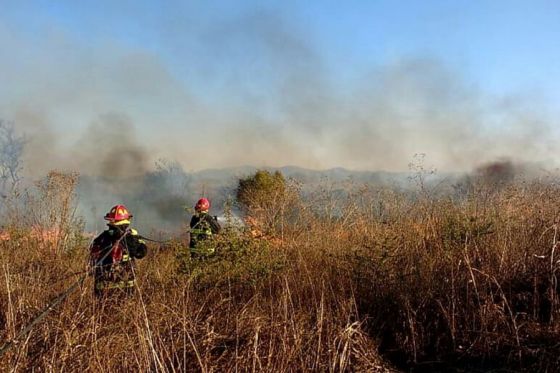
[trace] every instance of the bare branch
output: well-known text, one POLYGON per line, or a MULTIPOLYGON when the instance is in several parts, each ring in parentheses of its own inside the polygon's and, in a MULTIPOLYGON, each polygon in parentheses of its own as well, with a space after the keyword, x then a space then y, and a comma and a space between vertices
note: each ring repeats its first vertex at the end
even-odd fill
POLYGON ((21 179, 21 172, 23 168, 22 157, 24 147, 26 142, 24 138, 16 134, 12 123, 0 120, 0 195, 4 199, 16 189, 21 179))

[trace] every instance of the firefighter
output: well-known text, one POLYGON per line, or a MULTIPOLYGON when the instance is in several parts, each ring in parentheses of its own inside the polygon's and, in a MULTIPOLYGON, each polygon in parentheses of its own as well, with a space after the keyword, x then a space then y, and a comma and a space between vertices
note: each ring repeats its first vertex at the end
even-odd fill
POLYGON ((210 203, 207 198, 200 198, 195 206, 195 213, 192 217, 190 223, 190 251, 193 258, 210 255, 214 253, 215 249, 212 244, 207 241, 211 236, 219 233, 221 229, 216 217, 209 215, 210 203))
POLYGON ((147 255, 147 247, 145 241, 141 239, 136 230, 130 227, 130 222, 132 215, 125 206, 120 204, 115 206, 105 215, 104 219, 108 221, 108 229, 103 232, 93 241, 90 251, 91 264, 93 268, 94 282, 94 292, 96 296, 100 296, 110 293, 121 292, 125 294, 130 294, 134 291, 135 280, 133 263, 135 259, 141 259, 147 255))

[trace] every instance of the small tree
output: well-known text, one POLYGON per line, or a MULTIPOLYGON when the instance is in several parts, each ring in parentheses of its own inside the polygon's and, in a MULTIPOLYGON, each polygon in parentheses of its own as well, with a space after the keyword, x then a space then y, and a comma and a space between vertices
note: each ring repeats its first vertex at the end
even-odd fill
POLYGON ((24 138, 16 135, 12 124, 4 121, 0 120, 0 220, 3 225, 7 220, 8 216, 13 215, 12 212, 17 208, 20 197, 18 186, 21 179, 22 164, 21 160, 25 142, 24 138))
POLYGON ((283 234, 285 220, 289 206, 294 204, 297 199, 297 193, 288 183, 282 174, 278 171, 272 173, 265 170, 259 170, 255 174, 239 180, 238 186, 236 192, 237 203, 249 219, 251 224, 265 231, 265 233, 279 233, 283 234))
POLYGON ((14 193, 21 178, 20 174, 23 168, 21 160, 25 142, 24 138, 16 135, 14 129, 13 125, 7 122, 0 120, 0 195, 3 200, 9 197, 14 193))
POLYGON ((39 236, 43 243, 49 243, 54 248, 56 252, 61 252, 72 246, 68 243, 74 243, 81 238, 81 233, 84 227, 83 219, 76 215, 76 207, 77 201, 76 190, 79 180, 79 174, 74 172, 64 172, 53 170, 48 173, 46 177, 36 183, 36 189, 33 194, 29 195, 27 202, 27 208, 32 212, 29 217, 31 218, 30 224, 39 236))

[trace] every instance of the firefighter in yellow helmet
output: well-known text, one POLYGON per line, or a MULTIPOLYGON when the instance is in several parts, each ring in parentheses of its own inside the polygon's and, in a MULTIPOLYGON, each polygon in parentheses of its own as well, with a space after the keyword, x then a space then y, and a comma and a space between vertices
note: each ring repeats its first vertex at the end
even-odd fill
POLYGON ((116 205, 105 215, 104 219, 108 221, 108 229, 101 233, 93 242, 90 249, 90 256, 94 277, 94 292, 96 296, 100 296, 117 291, 129 294, 133 291, 135 284, 133 261, 145 257, 147 253, 147 247, 145 241, 139 237, 138 232, 134 229, 130 228, 130 220, 132 216, 124 205, 116 205))

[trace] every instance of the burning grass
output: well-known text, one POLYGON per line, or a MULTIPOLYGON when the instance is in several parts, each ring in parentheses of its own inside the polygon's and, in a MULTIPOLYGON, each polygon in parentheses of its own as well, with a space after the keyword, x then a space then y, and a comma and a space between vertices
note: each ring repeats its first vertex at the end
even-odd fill
MULTIPOLYGON (((177 241, 165 246, 152 246, 149 256, 136 264, 140 289, 133 297, 98 303, 93 299, 91 278, 0 360, 1 370, 100 371, 387 371, 392 366, 432 370, 454 367, 488 368, 494 365, 541 371, 558 369, 559 306, 557 290, 559 191, 555 185, 534 183, 492 188, 472 188, 468 194, 457 197, 432 197, 423 192, 415 196, 368 188, 342 195, 329 188, 305 200, 274 208, 280 212, 268 236, 254 237, 249 233, 228 232, 219 239, 217 256, 204 262, 191 262, 182 255, 185 243, 177 241)), ((0 289, 0 322, 3 340, 9 340, 51 300, 76 280, 74 273, 85 270, 87 248, 77 240, 62 251, 20 236, 0 242, 0 268, 3 285, 0 289)))

